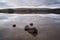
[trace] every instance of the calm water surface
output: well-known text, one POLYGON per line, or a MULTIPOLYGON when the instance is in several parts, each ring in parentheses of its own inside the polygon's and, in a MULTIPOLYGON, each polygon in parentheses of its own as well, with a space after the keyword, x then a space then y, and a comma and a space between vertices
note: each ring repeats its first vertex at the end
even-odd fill
POLYGON ((0 16, 0 40, 60 40, 60 13, 59 15, 57 14, 5 14, 1 13, 0 16), (34 37, 30 34, 24 30, 24 28, 25 26, 30 24, 31 23, 35 24, 33 25, 38 31, 38 33, 36 37, 34 37), (16 27, 15 28, 11 26, 14 24, 16 24, 16 27))

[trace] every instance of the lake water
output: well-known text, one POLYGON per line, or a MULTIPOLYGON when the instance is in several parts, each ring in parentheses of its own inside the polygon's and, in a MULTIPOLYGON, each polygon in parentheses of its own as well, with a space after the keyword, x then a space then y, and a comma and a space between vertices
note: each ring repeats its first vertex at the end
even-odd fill
POLYGON ((60 14, 5 14, 1 13, 0 16, 0 40, 60 40, 60 14), (31 24, 29 23, 33 23, 33 25, 36 29, 37 27, 38 33, 39 34, 35 37, 34 37, 30 34, 28 32, 24 31, 24 28, 25 26, 31 24), (15 28, 11 26, 14 24, 16 24, 16 27, 15 28))

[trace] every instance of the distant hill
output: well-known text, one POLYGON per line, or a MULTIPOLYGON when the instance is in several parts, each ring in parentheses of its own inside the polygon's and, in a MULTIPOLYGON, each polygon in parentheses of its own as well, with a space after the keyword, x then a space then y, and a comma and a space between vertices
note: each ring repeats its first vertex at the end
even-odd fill
POLYGON ((39 14, 43 13, 43 14, 47 13, 51 13, 60 14, 60 8, 51 9, 49 8, 17 8, 15 9, 2 9, 1 8, 0 13, 20 13, 18 14, 22 13, 20 14, 31 13, 39 13, 39 14))

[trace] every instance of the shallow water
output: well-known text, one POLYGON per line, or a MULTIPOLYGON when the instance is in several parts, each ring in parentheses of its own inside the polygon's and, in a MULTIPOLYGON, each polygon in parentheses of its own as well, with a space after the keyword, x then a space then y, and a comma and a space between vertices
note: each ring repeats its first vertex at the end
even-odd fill
POLYGON ((60 15, 56 14, 5 14, 1 13, 0 16, 0 40, 60 40, 59 36, 60 38, 60 15), (30 34, 24 30, 24 28, 25 26, 30 24, 31 23, 35 24, 33 25, 38 31, 38 33, 36 37, 34 37, 30 34), (12 27, 13 24, 16 24, 16 27, 12 27))

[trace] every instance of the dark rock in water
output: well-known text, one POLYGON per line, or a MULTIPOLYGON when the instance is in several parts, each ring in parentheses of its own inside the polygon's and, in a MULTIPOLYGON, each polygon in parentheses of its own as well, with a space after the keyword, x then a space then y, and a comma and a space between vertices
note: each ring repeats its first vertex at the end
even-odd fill
POLYGON ((33 26, 33 23, 30 23, 30 26, 33 26))
POLYGON ((31 34, 33 35, 31 36, 35 36, 33 37, 37 36, 38 32, 36 28, 31 28, 27 31, 31 34))
POLYGON ((31 34, 32 36, 36 37, 38 35, 38 31, 35 27, 31 28, 30 29, 28 25, 26 25, 24 30, 31 34))
POLYGON ((13 27, 16 27, 16 24, 14 24, 13 27))
POLYGON ((25 31, 29 30, 29 26, 27 24, 24 29, 25 31))

